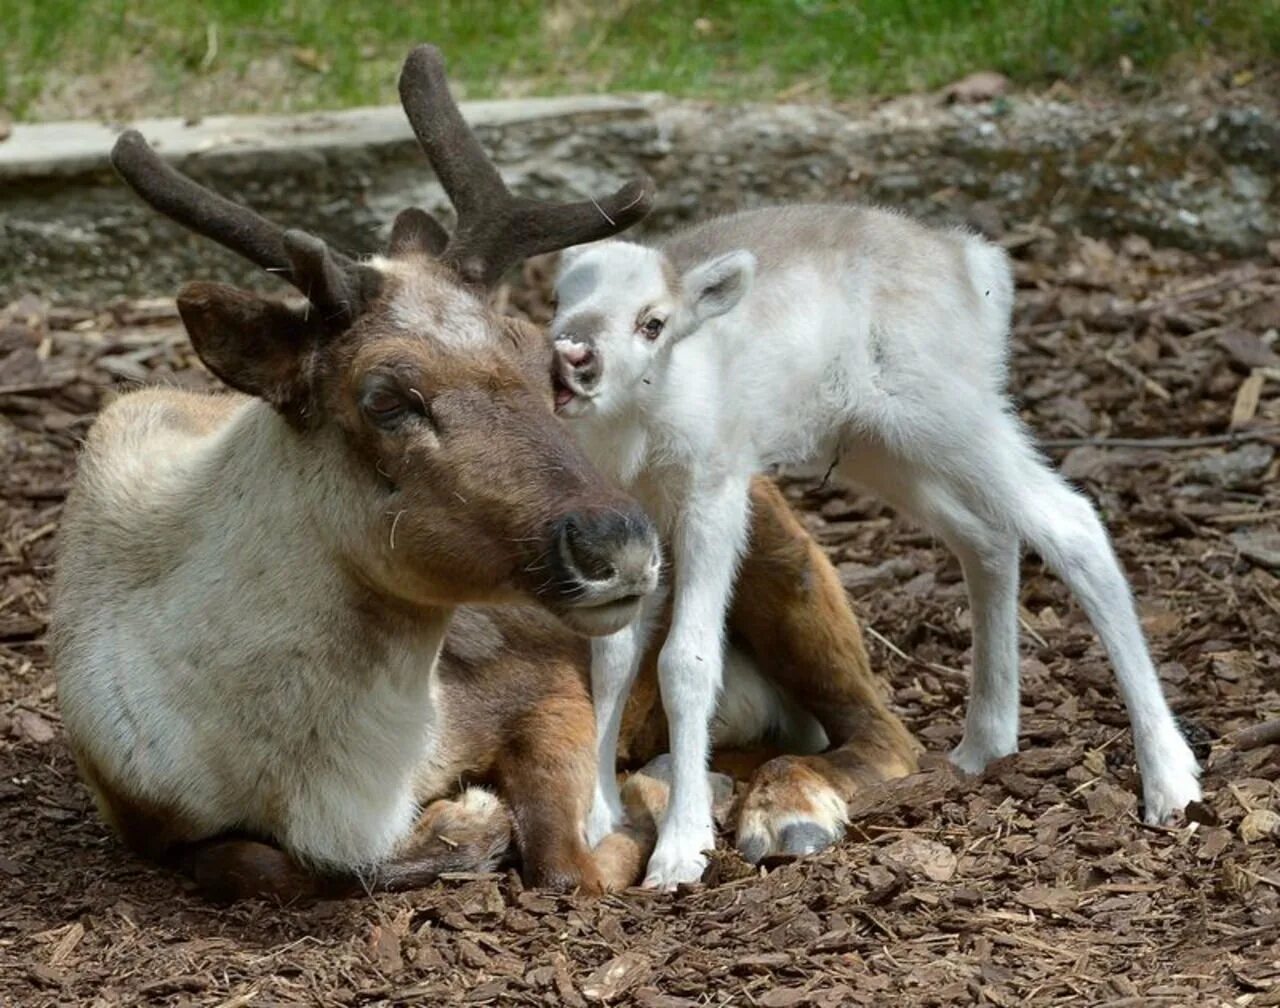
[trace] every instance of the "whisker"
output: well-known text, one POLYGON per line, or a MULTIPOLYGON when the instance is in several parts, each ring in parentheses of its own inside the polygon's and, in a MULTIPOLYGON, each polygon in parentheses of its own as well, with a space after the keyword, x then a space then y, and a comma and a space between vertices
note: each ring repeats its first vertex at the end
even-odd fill
POLYGON ((390 549, 393 553, 395 549, 395 535, 398 522, 405 512, 404 508, 395 513, 391 525, 389 541, 390 549))

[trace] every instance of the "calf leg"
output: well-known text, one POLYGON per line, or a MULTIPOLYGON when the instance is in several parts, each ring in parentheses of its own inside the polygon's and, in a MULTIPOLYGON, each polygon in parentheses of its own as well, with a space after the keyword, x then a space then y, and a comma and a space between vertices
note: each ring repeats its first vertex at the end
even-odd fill
POLYGON ((596 730, 596 770, 593 798, 586 824, 586 841, 593 846, 626 822, 616 777, 619 737, 627 701, 645 650, 655 613, 661 607, 661 599, 652 597, 646 601, 639 617, 630 625, 614 634, 592 640, 590 678, 596 730))
POLYGON ((976 773, 992 759, 1017 749, 1017 552, 1022 540, 1028 541, 1080 601, 1109 654, 1133 728, 1135 749, 1144 787, 1145 817, 1152 823, 1164 822, 1200 796, 1197 762, 1173 721, 1145 644, 1130 591, 1107 536, 1092 506, 1036 456, 1032 444, 1015 420, 1002 413, 984 429, 957 439, 945 461, 884 457, 850 474, 885 492, 888 498, 938 533, 960 558, 973 608, 974 676, 964 738, 951 757, 961 768, 976 773))
POLYGON ((736 842, 741 853, 751 861, 778 854, 804 854, 830 846, 844 833, 846 803, 859 791, 872 784, 914 772, 917 747, 897 717, 887 708, 882 686, 871 673, 859 626, 831 562, 807 533, 774 484, 761 477, 752 483, 752 529, 729 616, 729 631, 744 644, 760 669, 821 722, 831 747, 826 753, 809 756, 781 755, 763 764, 752 777, 740 811, 736 842))
POLYGON ((712 798, 706 770, 710 746, 710 724, 722 678, 724 622, 747 526, 748 482, 731 478, 694 494, 676 527, 673 544, 675 583, 672 624, 659 658, 659 683, 670 729, 672 768, 671 796, 645 880, 645 886, 667 889, 699 879, 707 862, 703 851, 713 848, 712 798))
POLYGON ((1136 757, 1143 783, 1144 815, 1148 824, 1167 822, 1200 797, 1199 768, 1168 707, 1142 633, 1131 592, 1111 546, 1110 540, 1091 504, 1028 451, 1020 458, 1019 492, 1010 500, 1019 529, 1046 562, 1066 583, 1082 605, 1110 657, 1132 727, 1136 757))

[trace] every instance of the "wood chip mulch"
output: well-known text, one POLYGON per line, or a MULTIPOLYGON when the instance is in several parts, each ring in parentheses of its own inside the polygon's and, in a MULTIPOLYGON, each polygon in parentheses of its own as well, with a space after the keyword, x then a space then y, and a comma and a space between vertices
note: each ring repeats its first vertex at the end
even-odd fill
MULTIPOLYGON (((1023 753, 966 782, 931 754, 922 773, 866 795, 853 810, 854 834, 832 852, 755 873, 726 850, 705 885, 671 896, 632 891, 593 901, 524 890, 513 874, 460 879, 411 895, 292 907, 203 905, 179 878, 125 854, 96 818, 64 745, 45 648, 49 563, 76 447, 106 394, 146 381, 207 387, 167 300, 114 304, 92 313, 25 298, 0 311, 0 1005, 463 1005, 816 1006, 857 1005, 1133 1006, 1280 1005, 1280 517, 1280 259, 1234 263, 1152 248, 1138 238, 1112 243, 1015 235, 1020 291, 1012 372, 1023 414, 1064 470, 1099 502, 1140 601, 1144 623, 1171 699, 1206 764, 1206 800, 1180 829, 1145 828, 1137 818, 1132 748, 1107 661, 1079 611, 1033 558, 1023 564, 1023 753)), ((859 493, 799 484, 787 487, 838 567, 869 628, 869 645, 897 708, 933 755, 958 741, 969 643, 958 565, 932 541, 859 493)), ((504 303, 540 318, 545 271, 535 263, 504 303)))

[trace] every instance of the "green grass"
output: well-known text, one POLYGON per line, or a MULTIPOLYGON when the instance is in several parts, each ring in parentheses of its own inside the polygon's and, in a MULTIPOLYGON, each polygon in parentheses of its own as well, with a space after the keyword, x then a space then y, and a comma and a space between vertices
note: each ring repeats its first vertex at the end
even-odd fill
POLYGON ((445 50, 453 76, 471 96, 599 90, 657 90, 708 97, 861 96, 933 88, 975 69, 999 69, 1021 84, 1113 76, 1124 56, 1142 81, 1207 65, 1262 68, 1280 59, 1280 3, 1275 0, 707 0, 678 3, 661 0, 384 0, 343 3, 314 0, 0 0, 0 106, 17 118, 303 109, 392 101, 398 65, 411 42, 431 39, 445 50))

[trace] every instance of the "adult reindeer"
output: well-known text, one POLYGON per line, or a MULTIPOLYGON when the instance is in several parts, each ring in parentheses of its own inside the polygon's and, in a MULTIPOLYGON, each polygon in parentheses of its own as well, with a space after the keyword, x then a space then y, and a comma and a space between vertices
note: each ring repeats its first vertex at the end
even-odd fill
MULTIPOLYGON (((633 502, 608 486, 567 438, 552 413, 548 348, 537 328, 490 312, 480 297, 513 262, 530 255, 613 234, 644 216, 653 195, 648 181, 632 182, 608 198, 563 206, 537 203, 509 194, 450 98, 440 55, 424 46, 411 53, 401 74, 402 105, 459 215, 452 238, 423 210, 407 209, 395 221, 387 255, 359 263, 302 231, 284 230, 189 180, 160 159, 136 132, 123 134, 112 154, 117 171, 153 208, 291 282, 309 302, 300 309, 221 284, 191 283, 179 293, 178 308, 199 357, 240 396, 211 396, 155 389, 124 396, 105 411, 91 432, 64 518, 51 640, 65 722, 84 776, 105 817, 134 848, 156 855, 233 831, 269 838, 319 873, 348 878, 377 866, 370 885, 405 887, 484 859, 495 837, 480 835, 472 849, 451 848, 414 835, 419 795, 443 790, 456 762, 435 749, 442 684, 432 674, 452 611, 459 604, 533 600, 575 631, 594 635, 624 626, 657 581, 660 559, 653 528, 633 502)), ((500 769, 507 793, 530 795, 514 820, 533 882, 577 882, 589 862, 576 835, 591 771, 579 790, 536 787, 563 757, 564 733, 530 733, 524 758, 500 769)), ((547 689, 527 700, 525 714, 591 737, 590 707, 547 689)), ((198 855, 202 866, 225 864, 230 850, 211 846, 198 855)), ((462 810, 491 804, 474 794, 462 810)))

